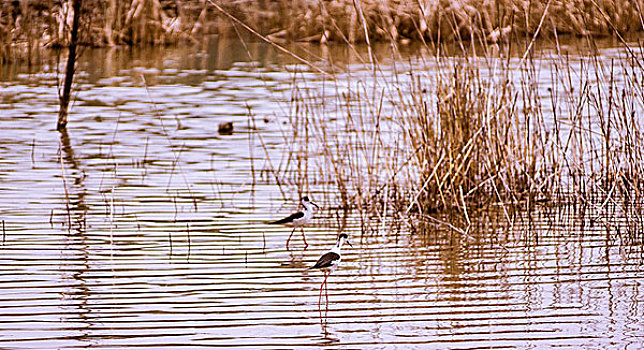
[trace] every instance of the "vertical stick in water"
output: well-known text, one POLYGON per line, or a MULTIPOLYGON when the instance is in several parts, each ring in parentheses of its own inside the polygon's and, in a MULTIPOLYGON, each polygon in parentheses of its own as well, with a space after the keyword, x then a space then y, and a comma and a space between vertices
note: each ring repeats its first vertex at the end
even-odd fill
POLYGON ((186 224, 187 228, 187 233, 188 245, 188 249, 187 260, 189 260, 190 256, 191 249, 191 245, 190 230, 189 223, 186 224))
POLYGON ((173 249, 172 239, 171 232, 168 232, 169 243, 170 247, 170 257, 172 257, 172 253, 173 249))
POLYGON ((72 0, 73 15, 71 33, 71 40, 69 46, 68 58, 62 94, 60 97, 60 106, 57 124, 57 130, 62 130, 66 128, 69 103, 71 98, 71 91, 73 78, 75 70, 76 55, 76 51, 78 40, 78 29, 79 25, 82 0, 72 0))
POLYGON ((142 167, 145 167, 147 161, 148 147, 149 141, 149 137, 150 136, 146 137, 146 141, 144 150, 144 154, 142 163, 142 167))
POLYGON ((31 158, 32 168, 33 168, 35 163, 34 159, 35 147, 35 137, 32 141, 31 148, 30 156, 31 158))
POLYGON ((177 221, 177 215, 178 211, 177 204, 176 196, 174 197, 172 197, 174 206, 174 223, 178 222, 177 221))

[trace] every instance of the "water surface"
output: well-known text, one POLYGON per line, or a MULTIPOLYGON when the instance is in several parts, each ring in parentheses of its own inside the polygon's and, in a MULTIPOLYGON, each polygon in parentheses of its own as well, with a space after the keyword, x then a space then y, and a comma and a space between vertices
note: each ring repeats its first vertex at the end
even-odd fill
MULTIPOLYGON (((14 67, 3 75, 1 94, 3 115, 0 119, 0 219, 4 221, 0 260, 0 347, 8 349, 240 348, 441 349, 641 348, 644 331, 644 280, 641 230, 620 206, 589 207, 582 211, 570 203, 518 213, 510 225, 501 206, 478 214, 468 235, 431 223, 412 228, 389 217, 372 217, 341 210, 340 188, 315 174, 324 165, 301 154, 305 148, 288 136, 299 121, 290 101, 310 90, 325 112, 323 124, 351 146, 369 124, 347 127, 346 119, 332 103, 343 90, 320 74, 260 44, 250 44, 248 51, 236 41, 216 40, 203 47, 130 50, 121 49, 88 51, 83 54, 67 133, 56 133, 57 77, 54 57, 35 68, 14 67), (353 247, 345 247, 342 266, 329 278, 329 305, 320 312, 317 301, 322 274, 306 270, 334 241, 339 230, 349 234, 353 247), (296 210, 298 197, 308 194, 324 208, 307 230, 308 250, 296 234, 289 252, 284 243, 291 229, 264 224, 296 210), (221 122, 234 122, 234 131, 230 136, 217 131, 221 122), (294 86, 297 77, 306 77, 307 86, 294 86)), ((347 51, 331 47, 326 55, 345 68, 348 90, 356 80, 368 86, 372 71, 347 51)), ((315 135, 318 124, 303 128, 315 135)), ((394 68, 381 74, 396 75, 394 68)), ((391 55, 381 51, 383 62, 391 55)))

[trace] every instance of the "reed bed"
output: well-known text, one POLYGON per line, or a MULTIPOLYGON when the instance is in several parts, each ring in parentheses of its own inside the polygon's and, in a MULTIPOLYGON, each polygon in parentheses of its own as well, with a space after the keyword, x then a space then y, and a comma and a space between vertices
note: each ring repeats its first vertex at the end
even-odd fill
MULTIPOLYGON (((81 40, 83 44, 93 46, 178 44, 184 42, 197 43, 211 35, 238 35, 245 30, 227 19, 230 15, 249 26, 249 30, 276 41, 294 41, 335 42, 352 44, 379 41, 402 43, 413 41, 457 42, 474 38, 491 42, 504 42, 532 36, 537 33, 543 37, 565 34, 581 36, 620 36, 642 32, 644 28, 641 12, 644 0, 620 2, 605 0, 544 1, 518 0, 491 1, 479 0, 448 1, 442 0, 359 0, 337 0, 329 1, 307 0, 239 1, 191 0, 83 0, 81 40)), ((33 59, 34 50, 43 47, 68 46, 72 1, 35 0, 31 1, 7 1, 0 3, 0 60, 33 59)))
MULTIPOLYGON (((308 160, 306 166, 285 159, 280 169, 282 180, 290 180, 304 192, 313 184, 323 188, 322 193, 338 193, 342 208, 359 209, 366 223, 375 217, 383 227, 391 217, 411 215, 467 233, 473 215, 492 206, 499 208, 509 223, 514 220, 517 209, 539 205, 576 205, 596 210, 615 205, 625 217, 644 223, 641 207, 644 180, 643 125, 642 60, 644 53, 640 47, 624 45, 613 58, 581 55, 571 58, 556 41, 550 49, 538 52, 531 43, 523 43, 524 55, 509 54, 509 48, 501 44, 499 50, 475 40, 461 43, 461 51, 449 56, 439 53, 447 51, 447 45, 425 46, 428 53, 405 65, 395 58, 387 63, 370 62, 371 73, 361 77, 350 72, 334 73, 321 84, 294 73, 295 86, 289 111, 292 133, 284 132, 286 142, 291 148, 291 157, 308 160)), ((588 40, 589 50, 595 48, 595 42, 588 40)), ((609 226, 609 220, 603 217, 602 222, 609 226)))

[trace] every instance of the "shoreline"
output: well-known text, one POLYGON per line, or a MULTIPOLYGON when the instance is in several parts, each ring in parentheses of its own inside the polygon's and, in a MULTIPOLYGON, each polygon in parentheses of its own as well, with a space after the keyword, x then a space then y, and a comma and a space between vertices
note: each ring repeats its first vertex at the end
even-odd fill
MULTIPOLYGON (((446 1, 400 1, 350 0, 328 1, 300 0, 287 1, 217 2, 225 14, 207 0, 203 1, 145 0, 100 0, 91 2, 84 0, 83 4, 80 40, 84 46, 109 46, 166 45, 184 42, 199 42, 209 35, 236 35, 246 31, 227 17, 232 16, 266 38, 278 42, 336 42, 349 44, 368 43, 381 41, 405 44, 411 42, 449 42, 470 41, 494 43, 521 40, 534 36, 547 37, 566 35, 585 37, 625 36, 643 32, 644 28, 638 8, 644 8, 644 1, 638 0, 639 7, 629 2, 618 8, 614 2, 576 1, 563 3, 522 1, 502 1, 492 4, 479 0, 468 0, 458 3, 446 1)), ((0 5, 0 53, 4 60, 11 59, 13 47, 66 47, 68 43, 71 0, 62 2, 62 7, 50 0, 37 0, 28 2, 7 2, 0 5)))

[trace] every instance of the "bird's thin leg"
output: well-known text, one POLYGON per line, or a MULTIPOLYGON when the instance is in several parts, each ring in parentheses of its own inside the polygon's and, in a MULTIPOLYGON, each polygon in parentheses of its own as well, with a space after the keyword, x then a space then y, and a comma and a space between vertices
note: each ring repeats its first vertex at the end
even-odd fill
POLYGON ((305 249, 308 248, 308 244, 306 240, 305 234, 303 228, 301 228, 301 231, 303 239, 305 245, 305 249))
POLYGON ((324 279, 322 285, 321 283, 319 298, 318 304, 319 308, 320 311, 321 309, 321 298, 323 289, 326 283, 327 275, 326 271, 325 273, 324 271, 324 279))
POLYGON ((296 229, 297 228, 294 228, 289 236, 287 240, 286 245, 287 250, 289 250, 289 246, 290 240, 293 234, 296 229))
MULTIPOLYGON (((325 289, 326 305, 326 311, 328 314, 328 302, 329 304, 328 295, 328 285, 329 284, 325 283, 325 289)), ((326 279, 325 277, 325 281, 326 283, 326 279)))

